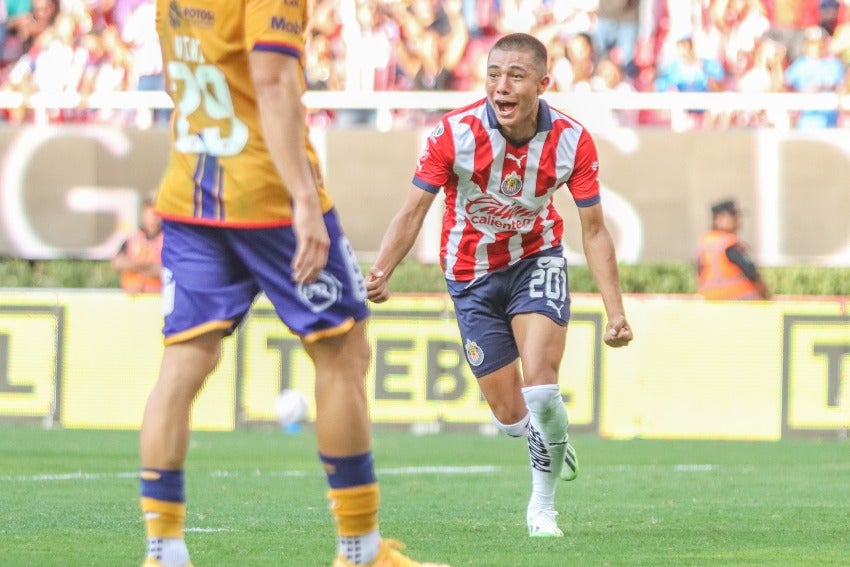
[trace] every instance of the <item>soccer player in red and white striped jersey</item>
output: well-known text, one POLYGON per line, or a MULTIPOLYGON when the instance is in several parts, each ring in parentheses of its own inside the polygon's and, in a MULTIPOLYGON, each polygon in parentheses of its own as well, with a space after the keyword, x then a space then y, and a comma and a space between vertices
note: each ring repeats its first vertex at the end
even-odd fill
POLYGON ((386 231, 377 258, 365 281, 369 299, 380 303, 389 297, 388 281, 395 267, 407 255, 439 190, 446 196, 440 255, 449 293, 453 300, 467 360, 492 411, 494 423, 509 436, 527 436, 532 468, 532 494, 527 510, 529 536, 563 536, 556 520, 555 493, 558 477, 571 481, 579 474, 576 455, 568 440, 568 420, 557 379, 565 344, 570 302, 562 244, 563 222, 553 203, 553 193, 562 188, 569 190, 578 209, 585 254, 603 301, 608 319, 603 339, 612 348, 626 345, 634 338, 625 316, 614 245, 604 222, 599 190, 597 150, 590 134, 581 124, 539 98, 550 83, 545 45, 531 35, 520 33, 502 36, 489 51, 485 99, 444 115, 428 139, 418 163, 408 198, 386 231))
POLYGON ((444 187, 447 210, 443 220, 442 255, 446 278, 455 281, 471 281, 515 263, 521 259, 560 246, 564 223, 552 203, 553 194, 566 183, 579 207, 588 207, 599 202, 598 162, 595 145, 589 133, 573 119, 539 100, 533 123, 514 140, 500 125, 497 113, 502 107, 515 115, 524 111, 523 105, 500 97, 495 103, 485 99, 446 115, 429 137, 412 183, 423 190, 435 194, 444 187))

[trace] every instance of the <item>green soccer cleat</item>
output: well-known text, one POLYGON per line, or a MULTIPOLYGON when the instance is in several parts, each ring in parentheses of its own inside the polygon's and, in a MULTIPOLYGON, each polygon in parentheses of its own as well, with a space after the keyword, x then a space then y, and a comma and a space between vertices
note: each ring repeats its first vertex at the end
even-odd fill
POLYGON ((564 464, 561 471, 560 478, 565 481, 571 481, 577 478, 579 470, 579 465, 575 449, 573 447, 568 441, 565 448, 564 464))

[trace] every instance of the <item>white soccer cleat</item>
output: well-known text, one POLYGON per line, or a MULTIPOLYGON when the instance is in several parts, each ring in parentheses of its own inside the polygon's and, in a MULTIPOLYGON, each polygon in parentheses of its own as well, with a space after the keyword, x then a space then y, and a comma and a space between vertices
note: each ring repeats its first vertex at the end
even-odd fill
POLYGON ((556 520, 559 513, 553 509, 543 508, 545 509, 529 510, 527 514, 527 519, 529 534, 530 537, 563 537, 564 533, 558 526, 556 520))

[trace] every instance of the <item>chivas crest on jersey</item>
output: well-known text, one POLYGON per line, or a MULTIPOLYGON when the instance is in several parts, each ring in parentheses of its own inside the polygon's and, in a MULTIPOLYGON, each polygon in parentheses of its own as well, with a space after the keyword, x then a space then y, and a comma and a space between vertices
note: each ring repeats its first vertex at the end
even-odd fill
POLYGON ((484 350, 474 341, 467 339, 465 345, 465 349, 470 365, 477 367, 484 361, 484 350))
POLYGON ((521 192, 523 185, 522 178, 515 172, 513 172, 503 179, 501 186, 501 191, 504 195, 512 197, 517 195, 521 192))

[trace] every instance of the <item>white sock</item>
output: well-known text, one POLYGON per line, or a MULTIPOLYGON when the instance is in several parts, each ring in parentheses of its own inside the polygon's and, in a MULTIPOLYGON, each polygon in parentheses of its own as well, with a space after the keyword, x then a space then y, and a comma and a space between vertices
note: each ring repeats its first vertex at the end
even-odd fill
POLYGON ((528 508, 553 508, 556 489, 564 462, 566 443, 568 439, 568 421, 558 384, 524 387, 522 392, 529 410, 530 422, 528 437, 528 442, 532 473, 532 494, 528 508))
POLYGON ((338 536, 338 553, 347 559, 346 560, 354 565, 364 565, 372 562, 378 554, 380 542, 380 534, 378 530, 374 530, 365 534, 356 536, 338 536))
POLYGON ((521 420, 514 424, 504 424, 497 419, 495 415, 491 413, 491 417, 492 421, 497 428, 512 437, 523 437, 527 435, 529 423, 529 414, 526 414, 521 420))
POLYGON ((165 567, 184 567, 189 564, 189 553, 184 539, 180 538, 148 538, 147 543, 147 555, 154 557, 165 567))

